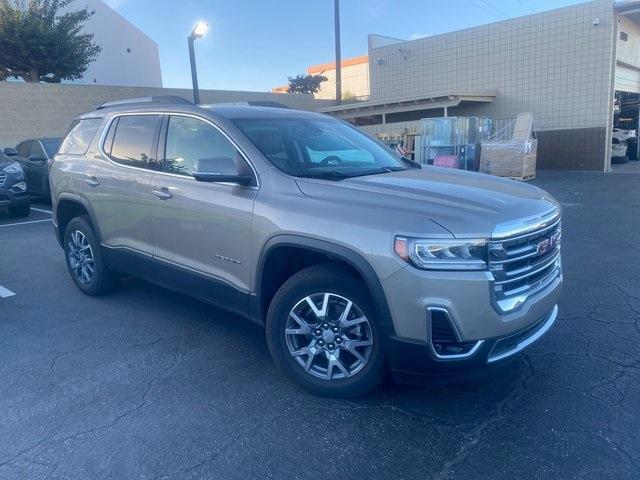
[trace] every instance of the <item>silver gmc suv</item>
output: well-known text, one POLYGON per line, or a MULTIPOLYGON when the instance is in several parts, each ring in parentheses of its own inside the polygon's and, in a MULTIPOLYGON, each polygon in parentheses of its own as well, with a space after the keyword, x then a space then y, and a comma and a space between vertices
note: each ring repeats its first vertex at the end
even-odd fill
POLYGON ((388 369, 396 380, 436 382, 475 376, 503 363, 543 336, 555 322, 562 278, 560 206, 549 194, 534 186, 482 174, 422 166, 400 156, 343 121, 323 115, 286 109, 234 105, 196 106, 182 100, 161 97, 107 103, 74 121, 50 170, 54 224, 73 282, 89 296, 108 292, 119 274, 135 276, 220 306, 265 326, 267 342, 275 363, 295 382, 315 393, 334 396, 360 395, 378 385, 388 369))

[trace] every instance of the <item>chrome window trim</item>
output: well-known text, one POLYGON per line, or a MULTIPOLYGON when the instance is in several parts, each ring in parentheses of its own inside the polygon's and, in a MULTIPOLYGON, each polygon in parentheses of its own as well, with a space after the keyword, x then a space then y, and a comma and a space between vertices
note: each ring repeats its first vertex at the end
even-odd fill
POLYGON ((179 116, 190 117, 204 122, 210 125, 222 134, 238 151, 242 157, 250 167, 256 181, 256 186, 248 186, 225 182, 217 182, 217 185, 231 186, 235 188, 239 188, 260 189, 260 180, 256 169, 245 153, 231 137, 218 126, 210 120, 202 116, 194 114, 188 113, 169 111, 147 111, 143 112, 129 112, 117 113, 112 116, 102 130, 97 147, 99 153, 110 163, 120 167, 132 169, 149 173, 157 174, 194 181, 197 181, 193 176, 175 174, 154 169, 148 169, 122 164, 111 159, 109 155, 105 152, 103 146, 108 132, 113 122, 118 118, 124 116, 154 115, 179 116))
POLYGON ((462 342, 462 340, 457 326, 453 320, 448 310, 444 307, 431 305, 426 307, 429 313, 428 318, 428 343, 432 352, 437 359, 442 360, 458 360, 470 358, 476 354, 478 350, 483 344, 485 340, 478 340, 474 346, 467 352, 463 354, 443 355, 438 354, 434 347, 432 335, 433 330, 431 324, 431 311, 438 311, 445 314, 454 333, 458 341, 462 342))
POLYGON ((41 139, 38 139, 37 142, 41 149, 46 159, 49 159, 49 157, 43 143, 41 139))

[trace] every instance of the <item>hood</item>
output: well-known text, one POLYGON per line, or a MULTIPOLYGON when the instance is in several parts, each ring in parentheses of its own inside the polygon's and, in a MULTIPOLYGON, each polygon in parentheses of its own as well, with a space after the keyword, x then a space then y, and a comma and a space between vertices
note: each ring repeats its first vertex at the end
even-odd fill
POLYGON ((1 154, 0 155, 0 170, 1 170, 13 163, 14 163, 14 161, 1 154))
POLYGON ((420 170, 412 170, 359 177, 337 181, 309 179, 297 179, 298 186, 303 194, 343 204, 355 208, 373 208, 392 216, 394 211, 403 211, 435 222, 448 230, 456 237, 489 237, 497 225, 542 215, 559 206, 548 193, 534 186, 485 174, 435 167, 425 167, 420 170))

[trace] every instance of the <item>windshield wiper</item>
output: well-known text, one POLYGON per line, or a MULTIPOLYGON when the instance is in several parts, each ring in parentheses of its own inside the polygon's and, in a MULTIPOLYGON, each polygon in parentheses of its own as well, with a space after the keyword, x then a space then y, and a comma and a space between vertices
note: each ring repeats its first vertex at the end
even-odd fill
POLYGON ((359 176, 373 175, 378 174, 394 172, 407 170, 407 168, 398 166, 386 166, 379 168, 365 171, 357 173, 358 174, 353 175, 354 177, 359 176))
POLYGON ((333 170, 331 171, 314 172, 298 175, 299 177, 308 178, 318 178, 322 179, 335 180, 337 181, 349 178, 352 176, 338 171, 333 170))
POLYGON ((422 169, 422 165, 420 163, 403 156, 401 159, 403 161, 410 166, 416 169, 422 169))

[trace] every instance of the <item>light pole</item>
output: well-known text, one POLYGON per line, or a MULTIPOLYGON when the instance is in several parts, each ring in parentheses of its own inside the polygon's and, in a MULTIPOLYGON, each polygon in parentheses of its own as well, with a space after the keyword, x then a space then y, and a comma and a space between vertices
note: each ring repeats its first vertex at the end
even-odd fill
POLYGON ((334 0, 334 23, 335 45, 336 78, 336 104, 340 105, 342 102, 341 69, 341 62, 340 17, 340 11, 339 0, 334 0))
POLYGON ((196 104, 200 104, 200 99, 197 75, 194 46, 194 42, 197 38, 201 38, 207 31, 209 26, 206 22, 197 22, 188 38, 188 44, 190 60, 194 102, 196 104))

